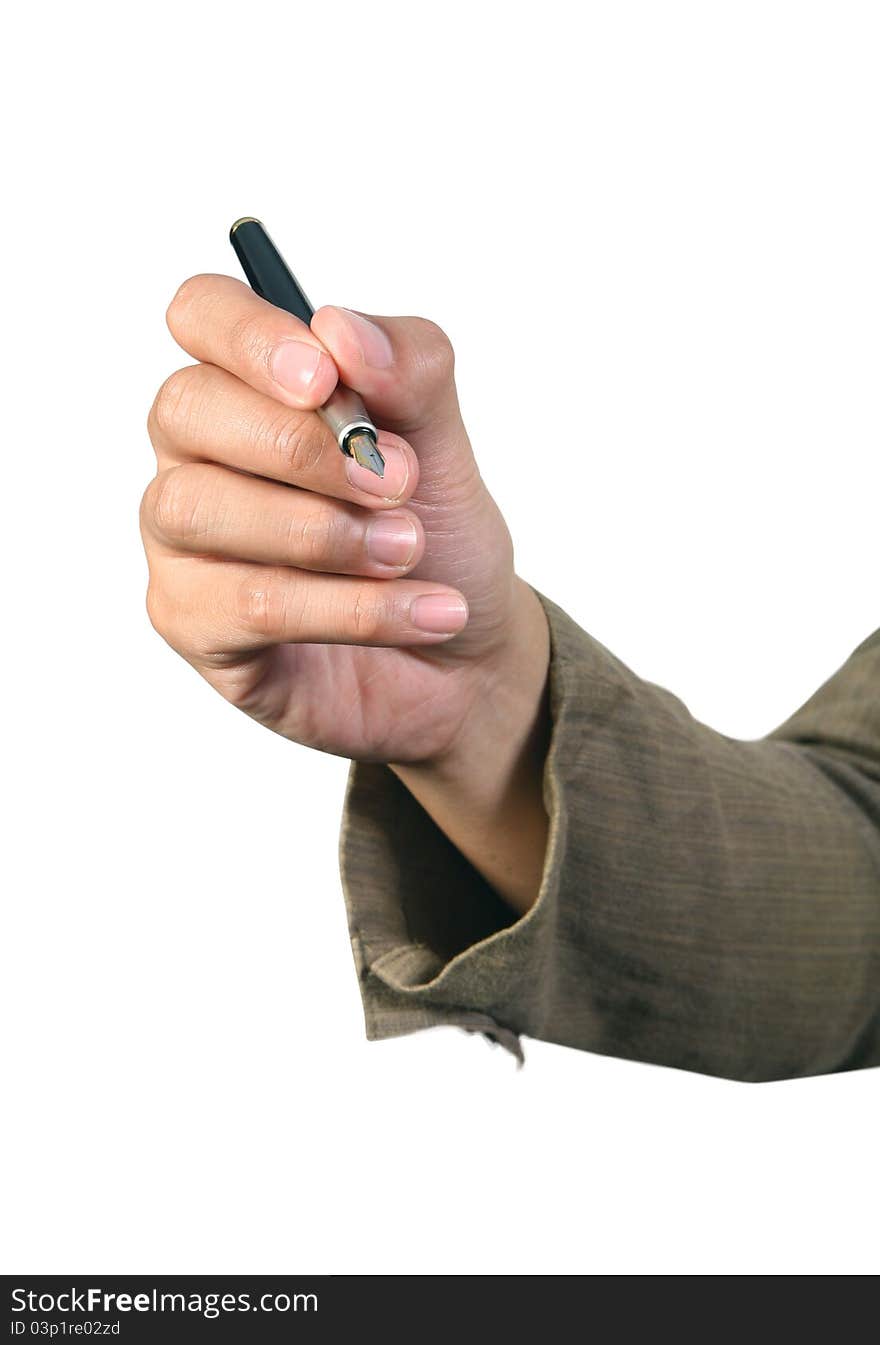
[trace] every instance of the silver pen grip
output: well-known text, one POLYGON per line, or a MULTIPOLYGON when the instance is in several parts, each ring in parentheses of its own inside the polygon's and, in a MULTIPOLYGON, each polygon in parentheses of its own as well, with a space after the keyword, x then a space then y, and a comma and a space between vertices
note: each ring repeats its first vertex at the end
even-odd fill
POLYGON ((326 402, 317 412, 333 433, 341 450, 350 456, 349 439, 354 432, 368 432, 376 441, 377 431, 359 395, 340 383, 326 402))

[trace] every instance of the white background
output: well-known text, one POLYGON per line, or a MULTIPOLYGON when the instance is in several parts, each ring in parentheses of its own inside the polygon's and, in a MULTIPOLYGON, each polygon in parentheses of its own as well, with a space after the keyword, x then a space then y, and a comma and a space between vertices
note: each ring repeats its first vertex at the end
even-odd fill
POLYGON ((738 1085, 526 1041, 527 1067, 458 1028, 366 1044, 337 874, 337 834, 346 763, 287 744, 228 707, 152 632, 144 612, 145 570, 135 515, 154 465, 143 422, 157 384, 184 360, 164 328, 164 307, 180 280, 198 270, 236 271, 227 226, 242 213, 264 217, 315 301, 434 317, 456 343, 462 403, 485 476, 510 520, 520 572, 643 675, 674 689, 697 716, 729 734, 756 737, 784 719, 877 625, 880 20, 872 3, 783 3, 224 4, 19 6, 4 39, 3 514, 4 847, 3 1022, 3 1271, 862 1273, 877 1271, 877 1072, 761 1086, 738 1085))

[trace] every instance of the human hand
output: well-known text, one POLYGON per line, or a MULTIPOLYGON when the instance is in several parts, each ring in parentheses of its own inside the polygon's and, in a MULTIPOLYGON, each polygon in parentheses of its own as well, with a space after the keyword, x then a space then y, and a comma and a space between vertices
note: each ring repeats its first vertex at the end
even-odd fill
POLYGON ((148 610, 156 630, 227 700, 276 732, 303 744, 353 759, 420 764, 455 756, 463 732, 482 704, 511 681, 541 689, 546 663, 543 614, 532 590, 515 576, 509 531, 480 476, 458 407, 451 345, 435 324, 416 318, 368 319, 337 307, 318 310, 309 328, 230 277, 203 274, 184 283, 168 308, 168 324, 179 345, 198 361, 165 380, 148 417, 159 470, 142 498, 141 527, 150 570, 148 610), (339 378, 362 395, 381 431, 386 476, 379 479, 343 455, 316 412, 339 378))

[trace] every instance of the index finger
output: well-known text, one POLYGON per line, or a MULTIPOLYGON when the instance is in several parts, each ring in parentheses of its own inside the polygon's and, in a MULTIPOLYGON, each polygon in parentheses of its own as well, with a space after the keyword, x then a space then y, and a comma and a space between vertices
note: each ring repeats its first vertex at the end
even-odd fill
POLYGON ((265 301, 240 280, 220 274, 199 274, 187 280, 179 288, 167 310, 166 321, 177 343, 197 360, 219 366, 257 390, 300 410, 315 410, 328 399, 338 380, 337 367, 325 348, 303 321, 265 301))

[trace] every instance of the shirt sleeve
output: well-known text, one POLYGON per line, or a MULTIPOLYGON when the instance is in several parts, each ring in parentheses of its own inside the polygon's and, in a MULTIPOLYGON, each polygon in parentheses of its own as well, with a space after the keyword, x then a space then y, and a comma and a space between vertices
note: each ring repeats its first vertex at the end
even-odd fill
POLYGON ((538 898, 523 916, 514 915, 386 766, 353 762, 345 796, 340 843, 342 881, 368 1039, 386 1038, 445 1023, 484 1034, 522 1059, 522 1035, 594 1052, 748 1081, 782 1079, 880 1064, 880 629, 867 639, 795 714, 760 740, 734 740, 698 721, 670 691, 641 678, 539 592, 549 625, 551 736, 543 783, 549 837, 538 898))

